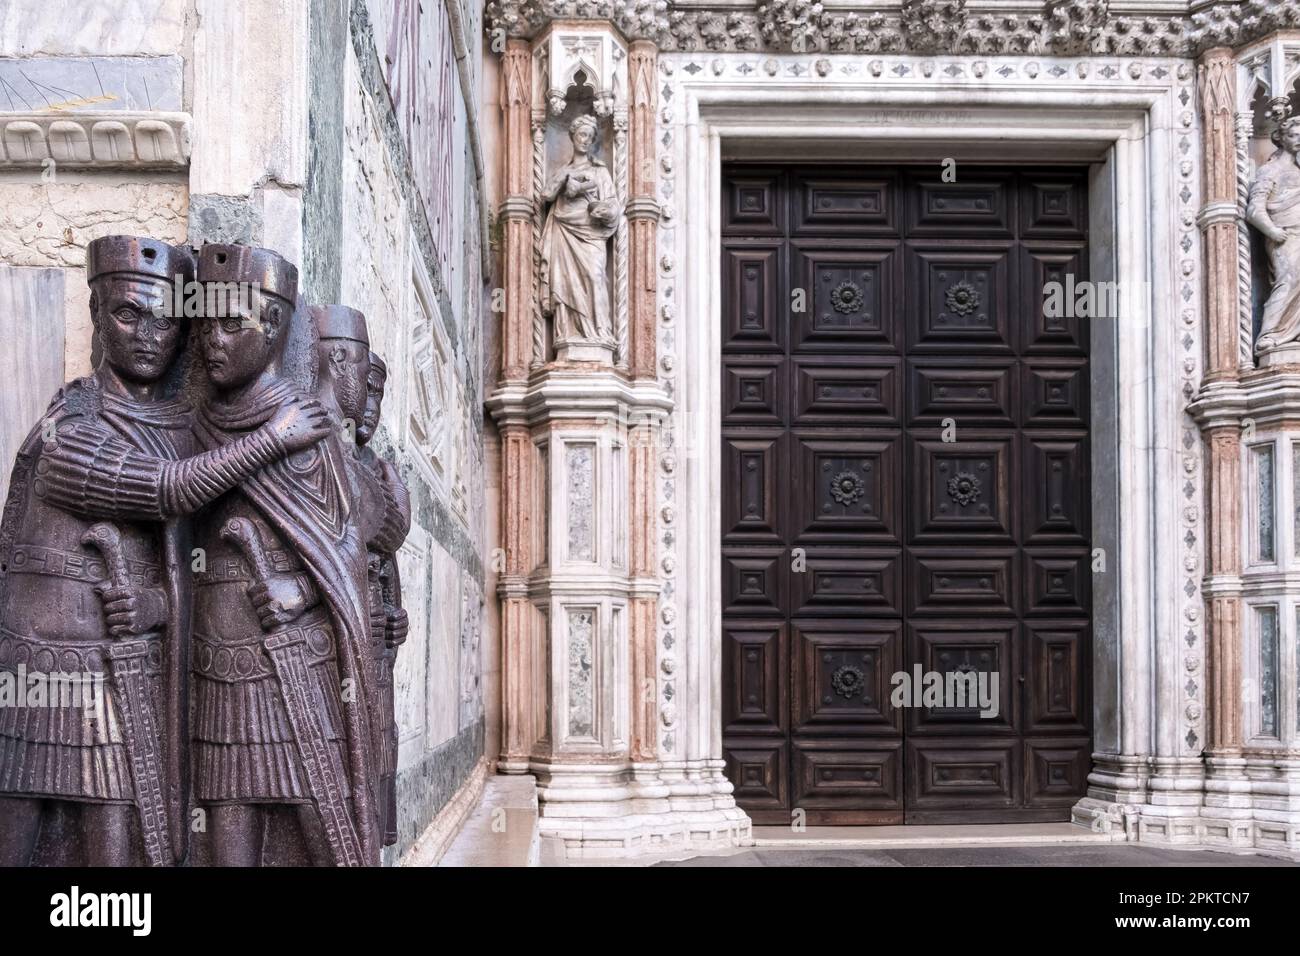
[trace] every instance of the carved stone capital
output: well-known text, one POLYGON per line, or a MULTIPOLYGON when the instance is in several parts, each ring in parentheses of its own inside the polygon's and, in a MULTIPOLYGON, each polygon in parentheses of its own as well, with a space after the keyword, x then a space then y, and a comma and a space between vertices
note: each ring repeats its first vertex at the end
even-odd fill
POLYGON ((1205 204, 1197 217, 1197 223, 1202 231, 1206 231, 1212 226, 1223 223, 1231 223, 1235 224, 1238 218, 1239 210, 1237 202, 1229 200, 1221 200, 1205 204))
POLYGON ((499 208, 501 219, 505 221, 531 221, 534 215, 534 203, 532 198, 527 196, 510 196, 502 201, 499 208))
POLYGON ((658 223, 662 212, 660 205, 656 200, 647 197, 633 198, 628 202, 625 210, 627 218, 632 221, 647 220, 658 223))

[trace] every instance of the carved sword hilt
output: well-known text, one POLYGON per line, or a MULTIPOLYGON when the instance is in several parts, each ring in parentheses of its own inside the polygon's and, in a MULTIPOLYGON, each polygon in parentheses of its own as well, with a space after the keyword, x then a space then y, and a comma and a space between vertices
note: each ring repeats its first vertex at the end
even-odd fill
POLYGON ((220 533, 220 538, 242 553, 250 565, 257 583, 266 584, 274 572, 256 528, 247 518, 235 517, 228 521, 220 533))
POLYGON ((124 544, 120 530, 110 522, 98 522, 90 527, 81 537, 81 543, 98 551, 102 556, 109 573, 109 585, 114 588, 125 588, 131 585, 129 566, 126 558, 124 544))

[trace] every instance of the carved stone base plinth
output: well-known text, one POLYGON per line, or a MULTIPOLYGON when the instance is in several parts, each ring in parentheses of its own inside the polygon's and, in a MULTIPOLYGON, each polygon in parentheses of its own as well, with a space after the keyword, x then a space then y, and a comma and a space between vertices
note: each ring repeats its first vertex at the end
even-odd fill
POLYGON ((1260 357, 1259 362, 1260 367, 1265 368, 1284 366, 1300 366, 1300 343, 1292 343, 1266 352, 1260 357))
POLYGON ((721 761, 708 761, 706 766, 670 769, 656 765, 536 764, 532 768, 538 779, 541 836, 562 839, 569 860, 708 853, 750 844, 751 823, 747 815, 734 804, 730 784, 721 773, 721 761))
POLYGON ((1288 754, 1239 756, 1206 756, 1203 777, 1198 783, 1194 767, 1165 768, 1157 776, 1137 766, 1148 762, 1142 758, 1108 758, 1089 776, 1089 795, 1072 807, 1072 821, 1120 841, 1257 851, 1300 861, 1300 758, 1288 754), (1170 802, 1161 790, 1177 790, 1178 802, 1170 802))
POLYGON ((613 346, 599 343, 582 342, 559 343, 556 347, 556 360, 561 363, 588 362, 596 362, 612 366, 614 351, 613 346))

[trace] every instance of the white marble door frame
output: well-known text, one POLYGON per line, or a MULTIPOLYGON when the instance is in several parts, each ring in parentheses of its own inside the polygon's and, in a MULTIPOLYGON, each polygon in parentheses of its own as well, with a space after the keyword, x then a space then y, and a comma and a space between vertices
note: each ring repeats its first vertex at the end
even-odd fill
POLYGON ((669 173, 661 199, 670 209, 660 229, 660 305, 674 327, 678 461, 675 488, 677 734, 665 762, 697 766, 721 759, 721 503, 724 493, 721 457, 721 163, 728 158, 876 160, 902 162, 985 160, 1090 163, 1091 277, 1138 290, 1116 322, 1093 322, 1092 389, 1093 539, 1105 553, 1106 571, 1094 576, 1093 696, 1095 752, 1195 760, 1204 742, 1200 564, 1201 542, 1199 433, 1186 417, 1183 391, 1200 376, 1200 282, 1194 266, 1200 251, 1195 219, 1200 188, 1191 64, 1180 60, 1123 61, 1002 58, 830 57, 671 54, 661 57, 661 164, 669 173))

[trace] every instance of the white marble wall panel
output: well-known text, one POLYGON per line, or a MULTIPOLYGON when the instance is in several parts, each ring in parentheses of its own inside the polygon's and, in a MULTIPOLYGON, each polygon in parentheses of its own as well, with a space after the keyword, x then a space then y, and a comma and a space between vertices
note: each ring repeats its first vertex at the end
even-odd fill
POLYGON ((0 265, 0 369, 0 379, 4 388, 4 410, 0 421, 0 504, 7 493, 10 472, 15 455, 30 428, 39 421, 55 392, 63 382, 64 360, 64 270, 56 268, 18 268, 0 265))
POLYGON ((398 554, 398 563, 403 585, 403 602, 409 618, 410 628, 407 641, 398 652, 394 672, 395 711, 398 729, 399 749, 399 765, 408 766, 418 761, 423 753, 427 723, 425 686, 427 682, 428 648, 430 629, 430 603, 426 585, 430 568, 430 536, 421 528, 414 525, 398 554))

